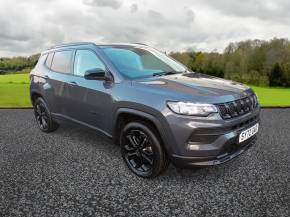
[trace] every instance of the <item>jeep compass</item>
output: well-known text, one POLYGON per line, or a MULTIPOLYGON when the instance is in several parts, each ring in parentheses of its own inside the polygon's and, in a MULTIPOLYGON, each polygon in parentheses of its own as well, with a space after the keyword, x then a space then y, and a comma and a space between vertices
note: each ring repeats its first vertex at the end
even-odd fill
POLYGON ((141 44, 111 44, 99 45, 92 43, 72 43, 56 46, 43 52, 37 64, 30 74, 30 92, 36 121, 41 131, 48 133, 57 129, 62 120, 67 120, 94 129, 113 139, 120 147, 120 151, 125 163, 132 172, 141 177, 155 177, 165 170, 170 162, 179 167, 202 166, 217 165, 228 161, 238 156, 254 144, 259 127, 259 119, 260 107, 256 96, 252 89, 239 83, 193 72, 180 63, 163 53, 151 47, 141 44))

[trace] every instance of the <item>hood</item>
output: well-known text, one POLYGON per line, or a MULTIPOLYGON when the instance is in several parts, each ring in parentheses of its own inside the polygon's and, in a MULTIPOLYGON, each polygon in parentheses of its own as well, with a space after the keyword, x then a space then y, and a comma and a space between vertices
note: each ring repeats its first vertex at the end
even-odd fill
POLYGON ((138 80, 136 81, 139 83, 145 84, 161 88, 167 91, 172 91, 195 96, 213 97, 216 96, 231 96, 234 98, 241 98, 247 95, 247 93, 250 89, 248 87, 237 82, 227 80, 211 76, 198 73, 186 73, 182 74, 169 75, 158 77, 151 77, 138 80))

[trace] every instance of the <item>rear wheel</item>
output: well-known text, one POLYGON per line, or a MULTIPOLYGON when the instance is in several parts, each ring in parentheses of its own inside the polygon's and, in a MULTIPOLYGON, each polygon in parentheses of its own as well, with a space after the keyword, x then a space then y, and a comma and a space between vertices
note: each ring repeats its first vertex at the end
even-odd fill
POLYGON ((122 156, 125 162, 131 171, 137 175, 141 177, 148 178, 157 176, 161 173, 167 168, 168 164, 168 159, 166 154, 161 145, 161 142, 156 133, 154 129, 145 123, 141 122, 130 122, 123 128, 120 137, 120 141, 122 156))
POLYGON ((34 114, 38 125, 41 131, 46 132, 46 133, 51 132, 57 129, 59 125, 52 119, 51 114, 44 100, 40 97, 34 101, 34 114))

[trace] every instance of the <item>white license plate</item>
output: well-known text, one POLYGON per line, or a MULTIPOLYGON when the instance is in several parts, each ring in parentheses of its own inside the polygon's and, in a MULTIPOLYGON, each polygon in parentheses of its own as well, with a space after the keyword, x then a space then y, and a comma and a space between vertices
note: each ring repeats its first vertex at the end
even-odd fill
POLYGON ((258 132, 259 125, 258 123, 253 126, 241 132, 239 136, 239 143, 240 143, 248 139, 253 136, 258 132))

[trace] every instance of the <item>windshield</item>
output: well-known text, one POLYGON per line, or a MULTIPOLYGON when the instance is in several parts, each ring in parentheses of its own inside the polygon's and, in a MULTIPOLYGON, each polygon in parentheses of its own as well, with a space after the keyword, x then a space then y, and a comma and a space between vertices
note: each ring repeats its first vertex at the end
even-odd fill
POLYGON ((127 77, 132 78, 144 77, 149 76, 163 75, 177 73, 181 73, 187 70, 184 66, 169 57, 163 53, 156 50, 152 48, 147 48, 149 47, 144 48, 128 46, 107 46, 102 48, 105 54, 111 61, 118 71, 127 77))

